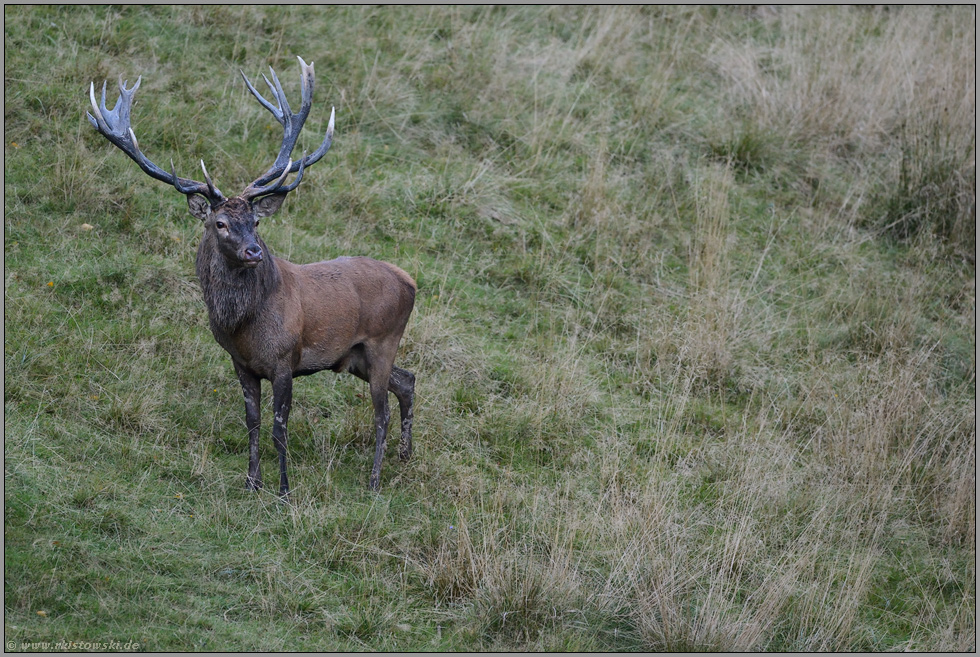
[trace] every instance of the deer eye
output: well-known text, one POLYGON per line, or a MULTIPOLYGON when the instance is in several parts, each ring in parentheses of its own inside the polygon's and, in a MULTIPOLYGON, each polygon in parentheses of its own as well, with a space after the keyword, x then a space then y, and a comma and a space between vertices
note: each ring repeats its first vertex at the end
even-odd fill
POLYGON ((261 220, 257 219, 255 221, 255 227, 258 227, 260 221, 261 220))
POLYGON ((221 221, 216 221, 215 225, 217 229, 222 230, 226 228, 226 226, 225 222, 221 221))

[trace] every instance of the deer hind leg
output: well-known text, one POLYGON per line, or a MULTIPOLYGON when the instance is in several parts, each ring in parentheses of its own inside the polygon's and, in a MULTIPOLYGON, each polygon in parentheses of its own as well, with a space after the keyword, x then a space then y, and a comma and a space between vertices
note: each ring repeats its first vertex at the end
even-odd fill
POLYGON ((391 365, 385 367, 384 362, 390 363, 393 359, 384 358, 385 348, 381 347, 381 354, 367 347, 362 351, 355 351, 348 364, 347 371, 369 383, 371 396, 375 412, 376 452, 370 480, 370 489, 377 491, 380 487, 380 474, 383 458, 387 445, 387 436, 390 419, 390 408, 388 402, 388 391, 394 393, 398 399, 401 419, 401 434, 399 452, 401 460, 408 460, 412 453, 412 436, 411 438, 415 377, 411 372, 391 365))
POLYGON ((388 389, 394 393, 399 402, 399 407, 401 423, 401 433, 399 447, 399 458, 403 461, 407 461, 411 458, 413 451, 412 432, 415 379, 414 373, 398 367, 393 367, 389 382, 388 389))
POLYGON ((369 383, 371 396, 375 412, 375 424, 376 446, 374 460, 370 478, 370 489, 377 492, 380 488, 380 477, 382 462, 387 444, 387 434, 390 417, 388 398, 388 388, 387 384, 390 379, 390 368, 379 368, 373 372, 369 383))

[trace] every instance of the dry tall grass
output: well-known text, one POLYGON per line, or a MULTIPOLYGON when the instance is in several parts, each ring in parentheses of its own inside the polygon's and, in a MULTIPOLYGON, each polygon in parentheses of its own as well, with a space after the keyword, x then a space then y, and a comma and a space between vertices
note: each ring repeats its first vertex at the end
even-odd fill
MULTIPOLYGON (((645 648, 659 650, 843 650, 876 643, 867 628, 866 612, 880 589, 879 580, 905 558, 888 535, 900 530, 909 511, 934 519, 939 543, 975 544, 975 406, 949 403, 939 391, 934 346, 920 344, 918 280, 909 276, 904 289, 872 272, 843 280, 823 302, 780 311, 759 281, 776 261, 787 257, 777 242, 789 219, 774 222, 763 249, 746 257, 731 197, 737 185, 732 167, 787 167, 787 178, 812 178, 804 194, 822 205, 810 215, 822 248, 847 261, 859 246, 851 232, 882 187, 900 184, 893 164, 896 150, 939 129, 926 148, 950 148, 962 157, 949 169, 961 225, 973 203, 974 32, 955 15, 921 9, 892 13, 811 9, 782 9, 760 20, 779 22, 779 39, 768 45, 718 37, 705 58, 721 79, 723 99, 707 140, 742 140, 723 153, 728 165, 700 165, 685 186, 661 180, 661 189, 690 220, 687 283, 680 322, 660 322, 664 304, 653 299, 632 315, 634 337, 611 344, 633 350, 633 382, 650 393, 655 410, 644 426, 653 449, 638 457, 626 436, 599 432, 585 462, 598 473, 595 480, 583 474, 552 490, 492 495, 497 504, 473 513, 478 525, 461 509, 457 540, 441 545, 426 570, 430 583, 445 599, 470 600, 492 646, 547 646, 561 627, 633 632, 645 648), (843 343, 857 350, 852 357, 827 353, 811 327, 827 311, 849 327, 843 343), (559 504, 565 489, 580 487, 594 495, 581 506, 559 504), (872 163, 865 175, 842 180, 835 177, 855 160, 872 163), (726 414, 736 398, 758 411, 740 419, 726 414), (804 362, 777 373, 763 371, 804 354, 804 362), (772 385, 782 383, 796 392, 782 399, 772 385), (594 573, 609 570, 600 587, 594 573)), ((641 65, 603 42, 647 38, 643 21, 627 10, 597 11, 593 26, 560 45, 518 47, 494 73, 486 98, 514 85, 533 89, 532 124, 524 136, 538 165, 581 117, 557 108, 562 95, 576 92, 543 84, 549 79, 573 83, 576 73, 631 76, 641 65)), ((595 271, 622 269, 655 214, 631 215, 631 200, 621 191, 640 180, 601 126, 612 114, 599 105, 597 132, 567 224, 595 271)), ((560 355, 529 381, 550 392, 562 376, 579 387, 589 378, 580 355, 560 355)), ((663 110, 655 76, 631 80, 654 114, 663 110)), ((971 626, 959 619, 943 645, 970 645, 971 626)), ((975 592, 975 582, 958 581, 954 598, 975 592)), ((571 315, 583 328, 596 325, 585 312, 571 315)), ((616 125, 625 132, 646 130, 642 121, 616 125)), ((557 417, 589 404, 584 400, 562 407, 557 417)), ((963 225, 949 234, 962 247, 963 225)), ((786 287, 809 285, 800 277, 786 287)), ((649 286, 651 295, 672 290, 649 286)))

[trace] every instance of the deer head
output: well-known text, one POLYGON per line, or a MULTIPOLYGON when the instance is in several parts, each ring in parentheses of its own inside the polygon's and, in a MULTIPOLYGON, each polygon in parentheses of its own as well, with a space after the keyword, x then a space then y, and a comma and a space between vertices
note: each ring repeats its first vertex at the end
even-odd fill
POLYGON ((229 265, 253 267, 262 261, 264 255, 261 241, 255 232, 259 219, 274 214, 281 206, 286 194, 296 189, 301 182, 305 168, 318 162, 331 146, 336 112, 332 109, 325 138, 315 152, 294 162, 291 157, 300 133, 311 109, 315 78, 313 66, 297 56, 301 70, 301 106, 298 113, 293 113, 275 71, 270 67, 272 81, 262 75, 276 102, 275 106, 258 92, 242 71, 242 76, 248 89, 283 127, 283 139, 278 155, 270 167, 246 187, 239 196, 227 200, 214 184, 202 160, 201 166, 205 182, 177 177, 172 160, 169 174, 142 154, 130 122, 133 97, 140 84, 141 76, 130 89, 120 78, 119 85, 120 95, 111 111, 106 106, 106 82, 102 86, 101 103, 96 103, 94 83, 90 85, 91 112, 86 115, 93 126, 111 142, 137 163, 147 175, 172 185, 180 192, 186 195, 190 213, 204 222, 206 238, 213 238, 229 265), (287 185, 286 180, 291 173, 296 173, 295 179, 287 185))

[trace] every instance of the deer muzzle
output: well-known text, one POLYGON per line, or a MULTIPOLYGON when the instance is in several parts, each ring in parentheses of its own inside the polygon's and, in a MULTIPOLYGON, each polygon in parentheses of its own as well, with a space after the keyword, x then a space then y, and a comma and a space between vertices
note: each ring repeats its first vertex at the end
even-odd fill
POLYGON ((264 256, 263 251, 260 245, 256 243, 254 243, 245 247, 241 255, 241 261, 243 266, 248 267, 255 267, 262 261, 264 256))

